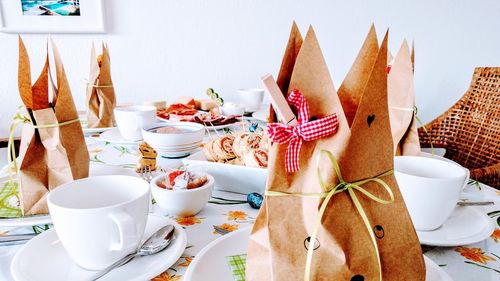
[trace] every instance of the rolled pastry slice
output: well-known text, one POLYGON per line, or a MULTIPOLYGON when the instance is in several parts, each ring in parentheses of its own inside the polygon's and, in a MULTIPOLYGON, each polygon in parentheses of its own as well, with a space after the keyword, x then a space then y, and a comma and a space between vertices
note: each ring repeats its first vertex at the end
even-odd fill
POLYGON ((263 149, 267 151, 269 151, 270 145, 270 140, 268 136, 267 137, 267 133, 263 133, 262 136, 261 140, 259 144, 259 148, 263 149))
POLYGON ((240 150, 241 144, 242 146, 243 139, 251 133, 248 132, 242 131, 235 134, 235 139, 233 143, 233 150, 234 154, 238 157, 242 157, 243 155, 240 150))
POLYGON ((202 150, 207 160, 211 162, 217 162, 218 160, 218 158, 214 151, 213 146, 216 140, 212 140, 202 146, 202 150))
POLYGON ((256 149, 251 149, 250 151, 246 152, 244 156, 243 157, 243 161, 246 166, 251 167, 267 168, 268 162, 268 152, 262 149, 258 148, 256 149))
POLYGON ((237 149, 240 157, 243 157, 246 153, 252 149, 257 148, 259 148, 259 145, 262 137, 260 134, 254 133, 250 133, 252 134, 248 134, 242 138, 240 142, 237 146, 237 149))
POLYGON ((213 148, 213 151, 216 156, 218 160, 228 160, 233 158, 236 157, 233 151, 233 148, 234 136, 229 134, 227 134, 214 141, 212 148, 213 148))

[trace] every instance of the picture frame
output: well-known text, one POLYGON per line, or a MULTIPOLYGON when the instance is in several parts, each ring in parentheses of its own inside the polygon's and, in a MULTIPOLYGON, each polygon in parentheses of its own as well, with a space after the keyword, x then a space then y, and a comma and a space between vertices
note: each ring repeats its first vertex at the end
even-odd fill
POLYGON ((59 0, 48 0, 44 1, 26 0, 0 0, 0 31, 7 33, 105 33, 104 25, 103 8, 102 0, 69 0, 65 1, 59 0))

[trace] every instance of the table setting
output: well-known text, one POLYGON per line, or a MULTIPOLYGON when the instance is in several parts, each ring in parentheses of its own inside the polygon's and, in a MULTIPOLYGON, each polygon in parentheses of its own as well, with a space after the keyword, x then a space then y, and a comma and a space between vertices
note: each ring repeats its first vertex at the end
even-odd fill
POLYGON ((415 48, 404 39, 394 57, 391 53, 388 29, 381 42, 372 24, 348 73, 338 88, 334 85, 314 28, 310 26, 304 37, 294 21, 277 76, 263 72, 260 88, 240 88, 232 94, 209 88, 200 95, 120 105, 121 94, 113 88, 110 47, 103 42, 100 55, 92 45, 85 107, 77 110, 59 51, 54 42, 50 42, 43 68, 34 84, 27 47, 19 36, 19 92, 23 103, 13 120, 8 148, 0 150, 0 281, 70 280, 237 281, 250 280, 406 280, 433 281, 498 280, 500 276, 500 191, 473 179, 469 169, 449 159, 437 141, 428 148, 421 147, 417 129, 423 125, 417 115, 414 86, 415 48), (14 149, 13 132, 19 126, 22 132, 19 150, 14 149))

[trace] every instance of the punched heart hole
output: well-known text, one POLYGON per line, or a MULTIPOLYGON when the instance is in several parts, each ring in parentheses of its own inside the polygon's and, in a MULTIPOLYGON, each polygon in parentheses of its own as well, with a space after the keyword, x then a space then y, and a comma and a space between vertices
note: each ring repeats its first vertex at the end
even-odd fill
POLYGON ((375 119, 375 114, 371 114, 373 115, 369 115, 367 118, 367 121, 369 128, 375 119))

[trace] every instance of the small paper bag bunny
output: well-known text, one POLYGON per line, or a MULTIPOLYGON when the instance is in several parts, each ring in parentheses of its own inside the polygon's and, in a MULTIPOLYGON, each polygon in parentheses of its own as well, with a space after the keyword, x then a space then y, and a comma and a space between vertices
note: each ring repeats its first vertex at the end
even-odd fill
POLYGON ((114 115, 113 110, 116 105, 116 99, 113 84, 111 77, 110 58, 108 48, 106 44, 102 44, 102 55, 96 56, 95 46, 92 46, 91 55, 90 72, 89 83, 87 87, 87 101, 88 107, 87 116, 88 128, 95 128, 114 127, 114 115))

